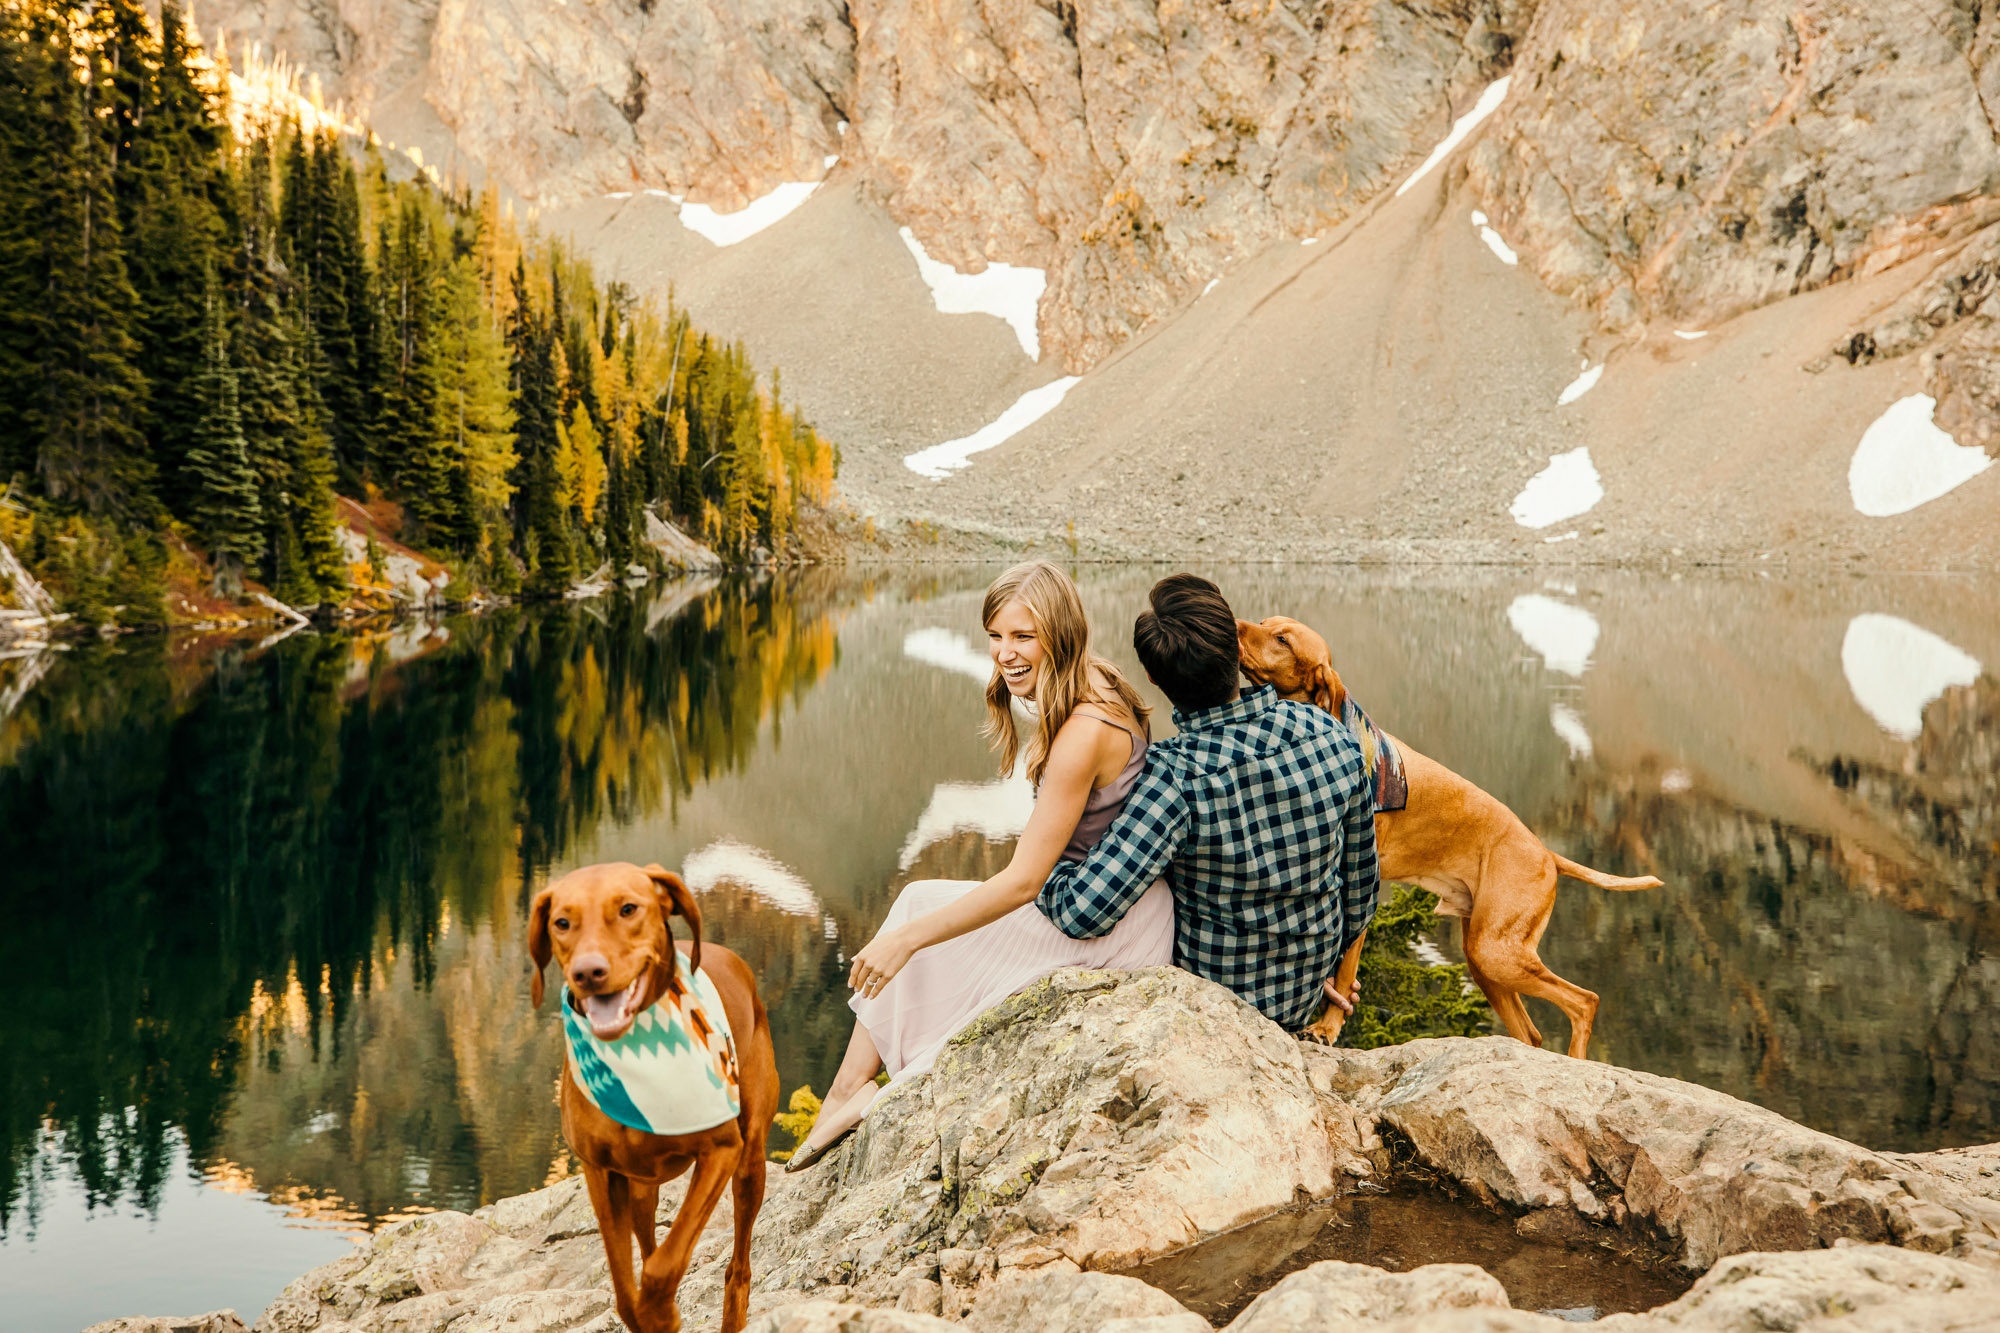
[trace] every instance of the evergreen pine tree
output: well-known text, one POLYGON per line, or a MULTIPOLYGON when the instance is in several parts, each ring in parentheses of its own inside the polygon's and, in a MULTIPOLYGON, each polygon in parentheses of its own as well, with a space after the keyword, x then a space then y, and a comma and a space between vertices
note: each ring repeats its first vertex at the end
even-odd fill
POLYGON ((61 13, 40 12, 30 19, 39 40, 51 46, 61 78, 45 86, 29 128, 53 159, 51 171, 32 173, 47 180, 48 197, 33 208, 39 226, 42 336, 29 381, 39 389, 24 421, 37 452, 36 470, 48 495, 98 512, 151 513, 153 470, 143 430, 147 387, 136 366, 138 305, 128 274, 116 187, 116 164, 128 129, 121 103, 129 94, 129 61, 123 48, 90 46, 76 53, 61 13), (85 77, 75 77, 80 55, 85 77))
POLYGON ((514 410, 509 400, 506 346, 490 324, 475 260, 469 254, 454 262, 444 276, 435 329, 437 369, 431 437, 455 475, 448 514, 450 543, 466 553, 481 547, 487 531, 505 521, 509 476, 515 467, 514 410))
POLYGON ((313 581, 304 571, 304 535, 299 528, 297 471, 309 454, 307 420, 299 398, 305 358, 297 342, 297 289, 280 255, 278 193, 273 178, 274 144, 261 136, 247 145, 243 156, 236 287, 231 294, 235 327, 233 364, 241 405, 241 427, 250 466, 257 480, 264 560, 259 573, 270 585, 309 602, 318 600, 313 581))
POLYGON ((335 456, 326 425, 326 412, 308 367, 317 360, 312 344, 312 329, 294 311, 294 376, 303 429, 297 434, 297 451, 291 460, 288 491, 290 525, 297 544, 299 585, 287 590, 303 604, 336 596, 347 584, 346 562, 335 532, 338 523, 335 456))
POLYGON ((140 307, 139 358, 151 387, 149 432, 165 498, 172 509, 182 506, 188 497, 182 468, 199 408, 191 396, 203 359, 199 321, 189 315, 202 306, 206 273, 228 263, 227 241, 230 192, 224 155, 225 135, 209 93, 189 65, 194 56, 180 6, 171 2, 162 6, 158 63, 123 171, 128 180, 131 276, 140 307))
POLYGON ((43 24, 33 23, 24 8, 0 5, 0 485, 35 468, 36 450, 30 420, 35 415, 40 373, 50 331, 44 301, 47 279, 43 232, 54 212, 57 161, 44 137, 51 107, 66 95, 69 76, 43 24))
MULTIPOLYGON (((511 363, 511 392, 516 432, 512 514, 516 550, 530 574, 530 589, 541 594, 562 590, 575 576, 575 560, 562 507, 556 460, 560 448, 559 415, 560 387, 555 352, 555 337, 549 316, 538 311, 529 288, 525 261, 517 260, 511 284, 514 308, 506 330, 511 363)), ((552 284, 552 302, 560 302, 560 283, 552 284)))
POLYGON ((262 547, 258 479, 251 465, 241 423, 237 375, 230 363, 228 334, 221 295, 211 272, 208 282, 201 327, 205 358, 195 392, 201 409, 186 458, 191 491, 189 514, 198 538, 207 548, 215 568, 218 588, 233 591, 240 586, 243 569, 256 561, 262 547))

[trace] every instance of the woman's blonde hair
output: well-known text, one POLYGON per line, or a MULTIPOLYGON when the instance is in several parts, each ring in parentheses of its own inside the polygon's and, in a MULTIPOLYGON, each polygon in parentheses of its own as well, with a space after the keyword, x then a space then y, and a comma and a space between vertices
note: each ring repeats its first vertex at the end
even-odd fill
MULTIPOLYGON (((1048 561, 1030 561, 1007 570, 988 587, 983 604, 981 624, 989 629, 1002 608, 1017 600, 1026 608, 1036 627, 1044 655, 1036 689, 1037 729, 1025 752, 1029 782, 1039 787, 1055 737, 1078 705, 1085 703, 1120 707, 1142 725, 1151 711, 1113 663, 1089 651, 1089 627, 1077 588, 1065 572, 1048 561), (1115 698, 1106 699, 1093 676, 1093 667, 1115 698)), ((1021 753, 1011 708, 1012 697, 996 664, 986 690, 988 717, 984 731, 1000 755, 1001 775, 1011 774, 1021 753)))

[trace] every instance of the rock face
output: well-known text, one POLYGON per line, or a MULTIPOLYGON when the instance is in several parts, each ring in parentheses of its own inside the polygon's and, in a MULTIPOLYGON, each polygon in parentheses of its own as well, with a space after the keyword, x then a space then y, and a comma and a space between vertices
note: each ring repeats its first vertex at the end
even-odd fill
POLYGON ((1047 1271, 1030 1276, 1017 1276, 984 1292, 961 1326, 969 1333, 1092 1333, 1096 1330, 1115 1330, 1119 1333, 1206 1333, 1210 1324, 1167 1294, 1136 1279, 1105 1274, 1047 1271))
POLYGON ((876 1103, 853 1142, 806 1178, 785 1261, 763 1272, 760 1284, 810 1289, 839 1283, 870 1303, 907 1299, 934 1308, 965 1308, 985 1285, 1018 1271, 1057 1267, 1121 1269, 1307 1198, 1324 1197, 1348 1178, 1344 1165, 1360 1165, 1352 1135, 1332 1132, 1310 1092, 1299 1044, 1228 992, 1170 967, 1123 975, 1066 970, 997 1006, 951 1043, 932 1076, 903 1085, 876 1103))
POLYGON ((653 187, 731 212, 787 181, 818 181, 838 155, 935 256, 974 273, 996 260, 1048 269, 1041 335, 1072 371, 1089 366, 1238 260, 1280 237, 1311 236, 1347 216, 1416 163, 1506 64, 1535 10, 1532 0, 1455 0, 1421 7, 1367 0, 1269 5, 1090 3, 972 5, 960 0, 780 0, 672 5, 636 0, 577 6, 554 0, 347 0, 332 9, 280 0, 217 0, 201 13, 207 31, 280 45, 370 116, 391 116, 416 97, 450 129, 458 146, 531 201, 653 187))
POLYGON ((1944 426, 1982 444, 2000 434, 2000 311, 1982 310, 1994 273, 1992 232, 1967 249, 1958 244, 2000 220, 2000 17, 1980 6, 1906 7, 1847 0, 1801 8, 1768 0, 1635 7, 1603 0, 1292 0, 1261 7, 1195 0, 1159 5, 1123 1, 773 0, 568 4, 561 0, 214 0, 200 16, 210 31, 284 48, 370 116, 434 113, 463 150, 531 201, 654 188, 733 212, 786 181, 819 181, 837 156, 933 255, 971 273, 995 260, 1047 270, 1040 335, 1071 372, 1084 370, 1271 241, 1318 235, 1401 180, 1493 78, 1512 74, 1509 96, 1469 149, 1465 170, 1492 223, 1543 281, 1624 337, 1667 325, 1694 329, 1803 291, 1938 252, 1956 255, 1937 280, 1949 288, 1842 338, 1883 357, 1963 323, 1928 373, 1944 426))
POLYGON ((1391 1273, 1366 1265, 1323 1260, 1286 1277, 1258 1297, 1228 1326, 1232 1333, 1289 1333, 1293 1330, 1317 1327, 1336 1327, 1345 1322, 1386 1322, 1436 1311, 1481 1308, 1508 1310, 1511 1302, 1498 1281, 1479 1267, 1461 1264, 1429 1264, 1408 1273, 1391 1273))
POLYGON ((1880 269, 1994 220, 2000 201, 1979 199, 2000 187, 2000 150, 1987 100, 2000 91, 1995 15, 1958 7, 1933 17, 1855 0, 1800 8, 1759 0, 1635 7, 1588 0, 1545 4, 1515 60, 1513 91, 1467 165, 1496 225, 1553 288, 1589 304, 1615 329, 1659 319, 1692 329, 1841 277, 1880 269))
POLYGON ((910 225, 932 254, 970 272, 998 259, 1049 269, 1041 335, 1075 372, 1095 363, 1161 313, 1185 303, 1229 264, 1282 237, 1311 236, 1346 217, 1415 164, 1503 66, 1534 5, 1485 2, 1408 6, 1376 0, 1242 7, 1208 3, 974 6, 961 0, 873 0, 853 6, 857 44, 854 118, 862 160, 893 215, 910 225))
POLYGON ((1408 1143, 1418 1160, 1488 1202, 1521 1213, 1525 1232, 1582 1239, 1593 1227, 1655 1233, 1686 1267, 1700 1272, 1724 1255, 1754 1249, 1811 1249, 1842 1241, 1886 1243, 2000 1264, 2000 1209, 1981 1161, 1930 1171, 1922 1156, 1876 1154, 1695 1084, 1561 1057, 1502 1038, 1426 1040, 1370 1052, 1308 1049, 1315 1087, 1408 1143))
POLYGON ((783 181, 816 181, 825 174, 824 159, 841 151, 837 125, 854 70, 853 36, 843 6, 828 0, 710 0, 694 4, 627 0, 554 9, 534 1, 495 4, 487 0, 440 0, 423 94, 467 150, 529 198, 659 186, 733 212, 783 181))
MULTIPOLYGON (((1127 974, 1064 971, 993 1009, 952 1044, 934 1072, 883 1097, 856 1136, 803 1178, 774 1173, 756 1234, 751 1328, 764 1333, 914 1333, 960 1321, 973 1333, 1203 1333, 1207 1322, 1145 1282, 1096 1270, 1131 1267, 1237 1225, 1411 1164, 1518 1218, 1522 1231, 1566 1243, 1648 1247, 1709 1271, 1680 1302, 1606 1323, 1609 1331, 1807 1329, 1841 1311, 1861 1311, 1851 1329, 1984 1328, 2000 1286, 2000 1147, 1903 1156, 1871 1153, 1695 1085, 1555 1056, 1506 1039, 1422 1041, 1366 1053, 1301 1046, 1226 991, 1170 968, 1127 974), (1909 1308, 1938 1322, 1894 1322, 1909 1308)), ((367 1246, 294 1282, 257 1322, 258 1333, 617 1333, 601 1243, 579 1179, 463 1214, 436 1213, 384 1230, 367 1246)), ((1359 1326, 1420 1330, 1565 1327, 1509 1308, 1498 1281, 1468 1264, 1433 1264, 1405 1273, 1325 1261, 1285 1276, 1228 1326, 1237 1333, 1359 1326)), ((680 1303, 692 1327, 717 1316, 731 1228, 726 1198, 695 1248, 680 1303)), ((660 1218, 669 1220, 680 1201, 681 1182, 663 1191, 660 1218)))
POLYGON ((222 1310, 195 1316, 165 1316, 121 1318, 91 1326, 85 1333, 248 1333, 248 1329, 234 1310, 222 1310))

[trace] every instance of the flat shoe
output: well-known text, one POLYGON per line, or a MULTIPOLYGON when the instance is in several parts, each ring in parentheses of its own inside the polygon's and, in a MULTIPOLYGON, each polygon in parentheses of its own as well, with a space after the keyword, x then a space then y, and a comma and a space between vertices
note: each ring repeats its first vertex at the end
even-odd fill
POLYGON ((802 1172, 818 1162, 824 1155, 853 1134, 859 1123, 849 1127, 827 1143, 809 1150, 802 1148, 796 1151, 782 1166, 785 1173, 802 1172))

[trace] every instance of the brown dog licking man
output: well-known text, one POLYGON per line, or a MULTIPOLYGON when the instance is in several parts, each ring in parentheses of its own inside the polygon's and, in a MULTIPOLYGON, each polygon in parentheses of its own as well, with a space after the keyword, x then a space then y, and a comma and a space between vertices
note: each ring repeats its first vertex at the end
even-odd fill
POLYGON ((539 1007, 544 991, 543 969, 553 959, 561 970, 566 1056, 560 1094, 561 1130, 581 1166, 606 1251, 618 1313, 632 1333, 676 1333, 682 1324, 675 1297, 693 1248, 727 1182, 733 1189, 734 1247, 725 1278, 722 1333, 741 1331, 747 1318, 752 1230, 765 1188, 765 1144, 780 1091, 768 1018, 748 965, 726 947, 702 944, 700 911, 680 877, 659 867, 617 863, 580 868, 538 893, 531 907, 528 928, 532 1000, 539 1007), (693 1168, 694 1175, 663 1243, 655 1233, 659 1187, 693 1168), (677 945, 668 922, 674 914, 687 920, 691 939, 677 945), (635 1285, 632 1253, 637 1240, 641 1274, 635 1285))
MULTIPOLYGON (((1377 809, 1376 836, 1381 880, 1416 883, 1441 898, 1437 913, 1464 918, 1463 946, 1469 972, 1513 1037, 1539 1047, 1543 1041, 1519 997, 1532 994, 1553 1002, 1571 1021, 1569 1056, 1584 1058, 1600 997, 1552 973, 1536 950, 1553 908, 1559 873, 1611 890, 1642 890, 1662 885, 1657 877, 1613 877, 1551 852, 1507 806, 1455 773, 1389 736, 1403 763, 1407 797, 1402 809, 1377 809)), ((1349 702, 1324 638, 1299 621, 1273 616, 1259 623, 1237 621, 1242 673, 1256 684, 1272 684, 1283 698, 1312 703, 1339 718, 1349 702)), ((1351 995, 1363 941, 1357 940, 1346 950, 1335 978, 1327 979, 1328 994, 1351 995)), ((1345 1013, 1332 1004, 1308 1031, 1331 1043, 1345 1022, 1345 1013)))

